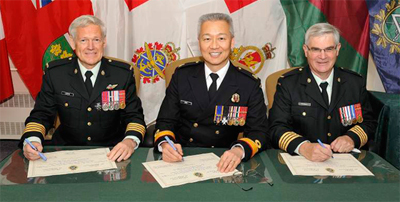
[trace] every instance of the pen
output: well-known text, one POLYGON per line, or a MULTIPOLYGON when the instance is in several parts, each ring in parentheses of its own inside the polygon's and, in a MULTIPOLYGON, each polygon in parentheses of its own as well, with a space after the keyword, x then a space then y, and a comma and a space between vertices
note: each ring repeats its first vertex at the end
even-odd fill
MULTIPOLYGON (((324 148, 326 148, 324 144, 319 140, 321 139, 317 139, 317 140, 321 147, 322 146, 324 148)), ((332 154, 331 158, 334 158, 332 154)))
MULTIPOLYGON (((174 144, 167 135, 166 137, 165 135, 165 138, 170 146, 176 151, 177 151, 177 149, 174 145, 174 144)), ((183 158, 182 156, 182 160, 183 162, 183 158)))
POLYGON ((25 139, 25 142, 30 145, 30 147, 36 151, 38 151, 40 157, 45 161, 47 161, 47 159, 44 155, 43 153, 39 152, 37 148, 27 139, 25 139))

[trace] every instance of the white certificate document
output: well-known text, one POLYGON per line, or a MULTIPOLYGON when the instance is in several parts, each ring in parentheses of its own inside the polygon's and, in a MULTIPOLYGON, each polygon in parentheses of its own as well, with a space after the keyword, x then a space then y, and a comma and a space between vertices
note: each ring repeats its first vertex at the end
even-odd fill
POLYGON ((308 176, 375 176, 368 169, 350 154, 333 154, 333 158, 327 160, 323 162, 313 162, 308 160, 302 156, 292 156, 287 153, 281 153, 281 155, 293 175, 308 176))
POLYGON ((108 159, 106 155, 111 150, 108 148, 96 148, 98 149, 75 150, 69 150, 52 152, 44 153, 47 158, 47 162, 40 159, 33 161, 29 161, 28 178, 33 177, 38 177, 58 175, 79 173, 95 171, 110 169, 116 169, 117 167, 115 162, 108 159))
POLYGON ((218 171, 216 165, 220 159, 218 156, 213 153, 202 154, 189 156, 184 156, 184 161, 171 163, 165 162, 161 160, 143 163, 146 169, 150 172, 160 185, 163 188, 201 181, 216 178, 231 176, 235 173, 241 173, 235 169, 234 171, 227 173, 222 173, 218 171))

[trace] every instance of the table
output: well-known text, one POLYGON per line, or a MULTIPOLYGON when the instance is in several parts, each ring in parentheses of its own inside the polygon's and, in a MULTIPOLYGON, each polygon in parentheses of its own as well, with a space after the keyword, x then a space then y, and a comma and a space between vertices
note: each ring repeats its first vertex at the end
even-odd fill
POLYGON ((378 154, 398 169, 400 169, 400 94, 391 94, 387 93, 375 92, 370 91, 371 95, 371 103, 378 118, 378 124, 372 146, 370 150, 378 154))
MULTIPOLYGON (((280 157, 280 150, 268 150, 257 155, 252 159, 239 165, 238 169, 244 172, 244 177, 211 180, 163 189, 143 167, 142 162, 158 159, 161 155, 148 148, 139 148, 130 159, 114 171, 96 172, 41 178, 26 179, 26 162, 21 158, 22 154, 19 149, 0 163, 0 201, 400 201, 399 171, 383 159, 373 152, 364 151, 360 154, 353 154, 376 176, 360 177, 343 176, 335 178, 331 177, 305 177, 293 176, 280 157), (273 187, 266 183, 271 177, 273 181, 273 187), (251 190, 244 192, 241 188, 251 190), (12 185, 5 185, 8 183, 16 183, 12 185)), ((184 148, 185 155, 190 155, 208 152, 213 152, 220 156, 225 149, 216 148, 212 149, 204 148, 184 148)), ((52 151, 60 149, 79 149, 82 147, 59 147, 51 148, 46 146, 45 151, 52 151)))

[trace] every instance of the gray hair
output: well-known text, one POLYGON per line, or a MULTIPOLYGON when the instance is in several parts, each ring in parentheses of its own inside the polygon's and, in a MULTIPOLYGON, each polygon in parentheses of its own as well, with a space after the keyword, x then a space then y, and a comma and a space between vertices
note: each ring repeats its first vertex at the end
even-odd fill
POLYGON ((340 36, 339 31, 336 27, 328 23, 317 23, 309 28, 306 33, 305 36, 305 44, 308 45, 310 38, 327 34, 333 34, 335 43, 335 45, 339 44, 340 40, 340 36))
POLYGON ((201 27, 205 22, 210 21, 223 21, 227 22, 229 26, 229 30, 232 37, 234 37, 234 33, 233 22, 232 18, 227 14, 221 13, 208 13, 210 14, 205 14, 200 17, 198 23, 198 39, 200 36, 201 27))
POLYGON ((82 15, 74 20, 69 27, 69 34, 73 37, 71 38, 76 39, 76 32, 77 28, 81 27, 85 27, 92 24, 100 26, 102 34, 102 37, 105 38, 106 36, 106 27, 105 27, 103 22, 98 18, 94 16, 90 15, 82 15))

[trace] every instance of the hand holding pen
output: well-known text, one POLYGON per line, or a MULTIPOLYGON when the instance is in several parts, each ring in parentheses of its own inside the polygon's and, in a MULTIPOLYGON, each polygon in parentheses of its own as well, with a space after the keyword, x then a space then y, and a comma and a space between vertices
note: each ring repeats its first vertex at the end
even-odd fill
POLYGON ((36 152, 34 153, 38 152, 37 153, 40 157, 41 158, 45 161, 47 161, 47 159, 44 154, 40 152, 42 150, 42 146, 40 144, 36 147, 34 144, 27 139, 25 139, 26 144, 27 142, 26 149, 24 149, 24 155, 27 159, 31 160, 35 160, 39 158, 35 157, 36 154, 31 155, 33 154, 32 150, 36 152), (40 147, 39 150, 37 147, 40 147), (27 149, 30 148, 32 149, 27 149), (30 150, 32 151, 29 151, 30 150))
POLYGON ((161 144, 162 150, 162 157, 164 161, 169 162, 176 162, 183 161, 183 153, 182 148, 180 144, 174 144, 167 135, 165 138, 167 142, 161 144))
MULTIPOLYGON (((320 139, 317 139, 317 140, 321 147, 325 148, 326 149, 328 148, 322 143, 320 139)), ((334 154, 332 154, 331 158, 334 158, 333 155, 334 154)))

